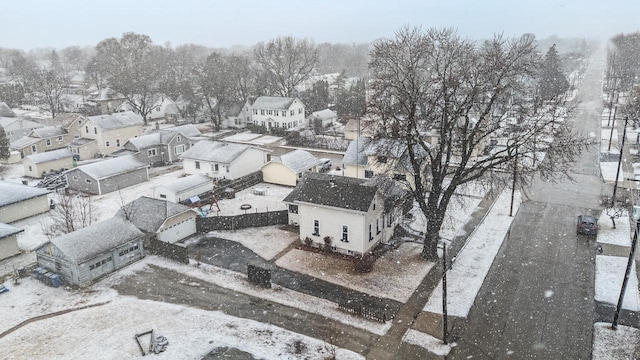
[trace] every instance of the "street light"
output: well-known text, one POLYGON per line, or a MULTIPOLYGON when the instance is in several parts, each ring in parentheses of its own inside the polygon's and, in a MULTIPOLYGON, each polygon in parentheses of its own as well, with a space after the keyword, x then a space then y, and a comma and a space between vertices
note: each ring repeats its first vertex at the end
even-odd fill
POLYGON ((621 309, 624 296, 628 282, 632 265, 634 260, 636 247, 638 238, 638 234, 640 231, 640 206, 633 206, 632 217, 636 223, 636 227, 630 251, 628 262, 623 281, 620 294, 611 327, 614 331, 617 329, 619 314, 621 309))

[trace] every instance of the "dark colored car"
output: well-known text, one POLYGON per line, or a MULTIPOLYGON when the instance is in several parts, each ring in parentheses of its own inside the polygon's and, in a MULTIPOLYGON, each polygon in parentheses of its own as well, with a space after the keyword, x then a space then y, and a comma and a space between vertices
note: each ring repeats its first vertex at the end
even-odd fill
POLYGON ((598 219, 596 217, 589 215, 578 215, 577 232, 579 234, 589 235, 596 236, 598 227, 597 223, 598 219))

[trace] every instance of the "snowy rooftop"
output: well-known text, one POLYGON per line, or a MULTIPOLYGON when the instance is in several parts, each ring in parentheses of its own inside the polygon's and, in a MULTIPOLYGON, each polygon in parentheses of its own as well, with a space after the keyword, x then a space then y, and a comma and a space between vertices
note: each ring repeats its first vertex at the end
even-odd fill
POLYGON ((310 116, 314 118, 325 119, 329 119, 337 117, 337 113, 329 109, 324 109, 322 110, 313 112, 310 116))
POLYGON ((247 145, 216 141, 203 140, 198 142, 188 150, 181 154, 180 158, 192 159, 218 163, 225 164, 229 164, 238 158, 244 152, 251 148, 251 146, 247 145))
POLYGON ((256 109, 262 109, 283 110, 287 110, 296 99, 287 97, 280 97, 262 96, 257 98, 252 107, 256 109))
POLYGON ((212 179, 211 179, 205 175, 199 174, 195 174, 175 180, 162 186, 163 187, 175 193, 179 193, 199 186, 204 184, 211 183, 212 185, 212 179))
POLYGON ((22 118, 0 117, 0 125, 7 131, 17 130, 24 129, 30 129, 43 127, 43 125, 37 122, 28 119, 22 118))
POLYGON ((36 137, 45 138, 65 134, 65 130, 60 127, 54 126, 48 126, 46 127, 39 128, 33 130, 33 135, 38 136, 36 137))
POLYGON ((93 124, 100 128, 105 129, 115 129, 144 124, 142 117, 138 115, 131 111, 126 111, 122 112, 106 115, 89 116, 88 120, 93 124))
POLYGON ((192 124, 183 124, 185 125, 174 126, 159 130, 162 131, 171 131, 178 132, 188 137, 196 137, 202 135, 200 131, 197 128, 197 127, 192 124))
POLYGON ((68 174, 74 171, 81 171, 94 178, 95 179, 100 179, 104 178, 128 171, 145 167, 149 165, 137 160, 134 156, 129 155, 125 156, 119 157, 80 166, 69 171, 68 174))
POLYGON ((49 151, 42 153, 38 153, 27 156, 24 158, 28 159, 35 164, 43 163, 57 160, 65 158, 69 158, 73 156, 71 152, 67 148, 49 151))
POLYGON ((125 212, 131 222, 139 229, 146 232, 156 232, 162 225, 167 218, 193 210, 187 206, 160 199, 150 198, 152 197, 143 196, 125 205, 117 214, 125 219, 125 212))
POLYGON ((4 206, 30 199, 36 197, 48 194, 50 191, 43 189, 15 183, 2 180, 0 180, 0 206, 4 206))
POLYGON ((280 162, 294 172, 299 173, 305 170, 307 170, 318 164, 318 158, 313 155, 307 151, 298 149, 282 155, 280 157, 280 162))
POLYGON ((119 217, 114 217, 109 219, 52 239, 50 242, 63 252, 65 257, 77 263, 80 263, 90 259, 99 254, 142 236, 144 234, 131 223, 119 217))
POLYGON ((41 139, 28 136, 24 136, 24 137, 18 139, 10 143, 10 148, 17 149, 21 149, 37 143, 37 142, 41 141, 41 139))
POLYGON ((168 144, 172 138, 177 134, 173 132, 159 132, 151 134, 145 135, 134 138, 127 140, 139 150, 144 149, 162 144, 168 144))
POLYGON ((350 142, 342 160, 343 164, 348 165, 368 165, 368 156, 365 151, 369 145, 371 140, 365 137, 361 137, 357 139, 350 142))
POLYGON ((16 117, 16 115, 6 103, 2 102, 0 102, 0 117, 16 117))
POLYGON ((275 143, 283 139, 280 137, 268 135, 257 134, 249 132, 245 132, 226 137, 222 140, 230 142, 257 145, 266 145, 275 143))
POLYGON ((23 229, 6 224, 2 223, 0 223, 0 239, 3 238, 25 231, 23 229))

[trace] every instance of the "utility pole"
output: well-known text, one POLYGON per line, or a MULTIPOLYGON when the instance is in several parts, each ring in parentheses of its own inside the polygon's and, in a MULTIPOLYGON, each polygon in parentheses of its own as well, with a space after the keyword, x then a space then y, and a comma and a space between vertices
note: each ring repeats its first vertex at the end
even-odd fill
MULTIPOLYGON (((511 196, 510 211, 509 216, 512 217, 513 215, 513 211, 515 194, 515 190, 517 178, 517 171, 518 161, 517 163, 518 156, 517 147, 516 150, 514 160, 514 167, 513 171, 512 188, 511 196)), ((533 154, 535 158, 536 155, 535 152, 535 148, 534 146, 534 150, 533 154)))
POLYGON ((447 317, 447 293, 446 288, 447 290, 446 279, 447 268, 446 257, 446 250, 447 244, 443 242, 442 251, 442 259, 443 273, 442 277, 443 285, 442 291, 443 309, 443 322, 442 331, 443 343, 447 345, 448 332, 447 317))
POLYGON ((640 206, 633 206, 633 213, 632 217, 636 222, 636 227, 631 247, 624 279, 622 285, 620 294, 611 327, 615 331, 617 328, 619 315, 622 305, 624 296, 628 282, 631 270, 632 265, 634 260, 638 237, 638 233, 640 230, 640 206))
POLYGON ((622 159, 625 141, 626 135, 626 130, 628 122, 628 116, 625 116, 623 135, 620 148, 617 168, 612 197, 611 203, 611 207, 614 208, 617 189, 617 184, 618 182, 622 159))

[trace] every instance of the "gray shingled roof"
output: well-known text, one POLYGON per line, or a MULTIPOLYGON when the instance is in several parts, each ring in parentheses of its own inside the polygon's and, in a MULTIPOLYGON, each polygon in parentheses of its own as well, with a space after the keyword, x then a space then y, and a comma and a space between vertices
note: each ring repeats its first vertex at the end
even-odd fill
POLYGON ((258 109, 283 110, 287 110, 295 100, 295 98, 283 97, 260 96, 253 104, 251 108, 258 109))
POLYGON ((188 150, 181 154, 180 158, 185 159, 190 159, 225 164, 229 164, 239 157, 243 153, 248 150, 252 146, 241 144, 216 141, 202 140, 198 142, 188 150))
POLYGON ((124 219, 128 216, 130 222, 139 229, 146 232, 156 232, 167 219, 186 212, 193 211, 187 206, 160 199, 143 196, 127 204, 118 211, 117 215, 124 219))
POLYGON ((93 178, 98 180, 137 169, 146 167, 149 165, 138 160, 132 155, 128 155, 120 157, 114 158, 93 163, 80 166, 74 169, 70 169, 68 173, 75 171, 82 171, 93 178))
POLYGON ((0 206, 4 206, 48 194, 50 191, 45 189, 37 188, 11 182, 0 180, 0 206))
POLYGON ((286 202, 300 202, 320 205, 338 208, 367 212, 375 196, 377 190, 376 186, 366 179, 362 179, 318 173, 308 172, 303 177, 296 187, 283 201, 286 202))
POLYGON ((318 164, 318 158, 308 152, 304 150, 297 149, 288 153, 284 154, 280 156, 280 162, 294 172, 299 173, 312 167, 318 164))
POLYGON ((52 239, 50 242, 62 252, 66 258, 78 264, 91 259, 100 254, 113 249, 117 247, 144 235, 135 225, 117 216, 109 219, 52 239))
POLYGON ((177 193, 197 187, 206 183, 212 183, 212 179, 202 174, 194 174, 186 177, 180 178, 169 183, 163 185, 163 187, 175 193, 177 193))
POLYGON ((92 124, 102 129, 115 129, 138 125, 143 125, 144 122, 141 116, 131 111, 120 112, 106 115, 102 115, 92 116, 88 117, 92 124))
POLYGON ((0 224, 0 239, 19 233, 24 231, 24 229, 21 229, 7 224, 1 223, 0 224))
POLYGON ((65 149, 60 149, 46 152, 33 154, 25 157, 35 164, 43 163, 57 160, 65 158, 71 158, 73 155, 68 149, 64 148, 65 149))

